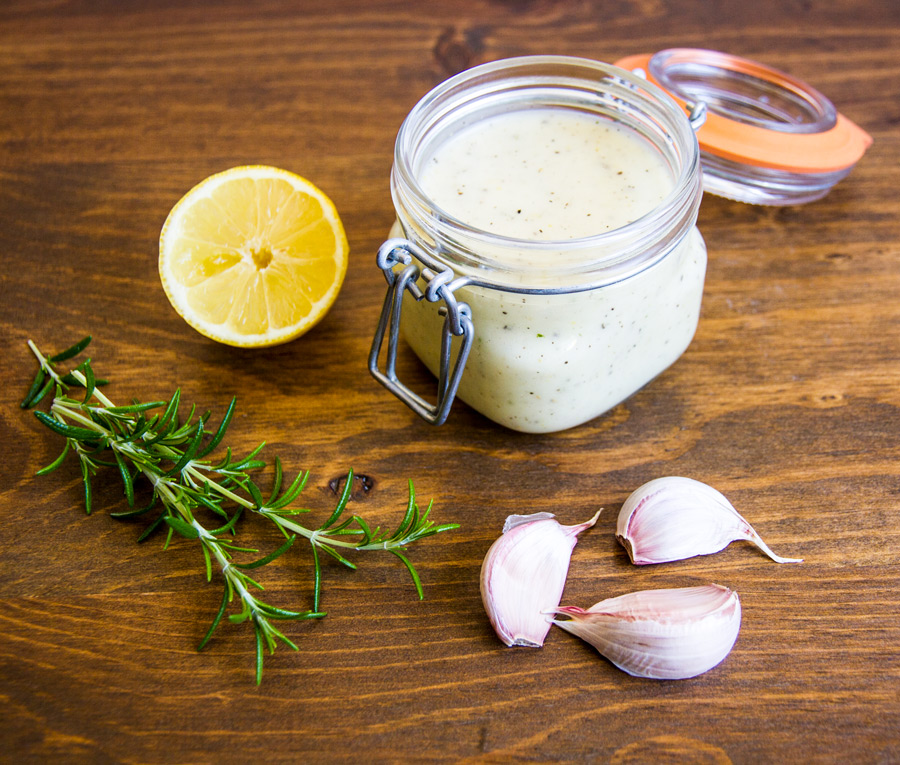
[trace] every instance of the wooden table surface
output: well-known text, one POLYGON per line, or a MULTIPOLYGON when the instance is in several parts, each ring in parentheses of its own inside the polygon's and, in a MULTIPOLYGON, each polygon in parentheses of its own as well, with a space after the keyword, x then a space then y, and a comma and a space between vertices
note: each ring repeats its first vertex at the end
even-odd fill
MULTIPOLYGON (((5 383, 2 387, 0 521, 0 760, 8 762, 555 762, 900 763, 900 385, 900 8, 894 0, 814 2, 485 0, 172 3, 11 0, 0 9, 0 280, 5 383), (566 433, 538 436, 506 431, 459 403, 440 429, 423 423, 368 376, 365 361, 385 288, 373 258, 394 217, 388 183, 395 133, 408 110, 435 84, 472 64, 520 54, 558 53, 604 60, 675 46, 711 47, 762 61, 811 82, 875 139, 857 168, 822 201, 794 208, 754 207, 706 196, 699 217, 710 255, 701 320, 692 346, 672 368, 607 415, 566 433), (358 571, 325 565, 322 620, 284 626, 300 649, 268 656, 262 686, 254 685, 252 629, 225 624, 202 654, 194 650, 220 604, 220 582, 208 583, 194 542, 135 542, 144 525, 108 516, 126 505, 115 476, 97 483, 94 514, 85 516, 77 464, 38 479, 34 472, 57 455, 61 440, 18 406, 35 370, 26 340, 55 351, 90 332, 95 365, 117 400, 166 398, 176 389, 218 419, 234 394, 239 406, 228 440, 239 451, 267 441, 265 455, 312 474, 302 499, 323 517, 334 504, 334 485, 351 468, 369 479, 356 487, 352 510, 389 526, 402 518, 409 478, 438 519, 461 527, 408 549, 426 588, 420 603, 400 562, 388 555, 358 556, 358 571), (157 276, 158 234, 169 210, 188 188, 216 171, 244 163, 274 164, 306 176, 332 196, 352 246, 348 276, 333 310, 313 332, 284 346, 245 352, 205 340, 172 311, 157 276), (661 682, 631 678, 555 627, 542 650, 506 649, 495 637, 483 612, 478 586, 481 561, 508 514, 546 510, 572 524, 604 507, 600 520, 575 548, 564 602, 582 605, 638 589, 716 582, 738 590, 745 614, 736 647, 721 666, 693 680, 661 682), (627 494, 645 481, 668 473, 699 478, 722 490, 776 551, 806 560, 781 567, 741 542, 714 556, 652 567, 633 567, 614 537, 616 515, 627 494)), ((264 570, 267 597, 286 607, 310 608, 312 558, 299 546, 264 570)), ((238 537, 274 550, 276 533, 252 517, 239 523, 238 537)), ((430 375, 405 354, 400 371, 415 387, 431 389, 430 375)))

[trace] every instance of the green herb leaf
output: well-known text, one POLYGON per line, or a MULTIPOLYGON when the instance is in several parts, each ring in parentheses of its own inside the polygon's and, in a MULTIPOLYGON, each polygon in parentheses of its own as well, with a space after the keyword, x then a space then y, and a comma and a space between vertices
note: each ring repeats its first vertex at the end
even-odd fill
POLYGON ((20 404, 21 408, 26 409, 30 408, 34 405, 33 401, 44 385, 47 378, 47 374, 44 368, 42 367, 38 369, 33 382, 25 397, 20 404))
POLYGON ((409 572, 412 578, 420 600, 424 599, 424 592, 419 575, 418 574, 407 557, 398 549, 394 548, 389 551, 401 560, 409 572))
POLYGON ((173 516, 165 516, 165 521, 169 526, 169 527, 177 532, 182 536, 189 539, 195 539, 199 537, 199 531, 181 519, 173 516))
POLYGON ((210 639, 213 633, 218 626, 227 609, 230 599, 230 591, 228 587, 224 587, 223 598, 219 609, 211 625, 197 647, 197 652, 202 651, 210 639))
POLYGON ((50 357, 49 358, 49 362, 56 363, 70 359, 80 354, 90 343, 92 339, 92 336, 88 335, 65 350, 50 357))
POLYGON ((55 460, 43 468, 37 471, 36 475, 40 476, 48 474, 58 468, 68 454, 71 442, 67 438, 63 450, 55 460))
POLYGON ((244 569, 253 569, 261 567, 273 561, 287 551, 294 543, 296 536, 291 536, 287 541, 276 550, 252 563, 240 564, 234 564, 237 568, 244 569))
POLYGON ((58 420, 42 411, 35 411, 35 415, 39 421, 55 432, 66 437, 79 441, 95 441, 101 438, 101 434, 97 431, 86 428, 68 425, 58 420))

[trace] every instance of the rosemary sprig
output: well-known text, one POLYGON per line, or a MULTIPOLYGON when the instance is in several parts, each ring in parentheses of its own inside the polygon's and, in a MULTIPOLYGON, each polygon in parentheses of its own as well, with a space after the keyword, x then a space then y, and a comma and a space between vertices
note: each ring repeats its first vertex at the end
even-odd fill
POLYGON ((432 504, 420 513, 411 480, 405 516, 395 531, 372 529, 362 517, 345 513, 351 494, 353 474, 351 470, 335 509, 323 524, 311 529, 295 521, 297 516, 311 511, 293 505, 308 481, 308 470, 286 484, 281 460, 275 456, 273 485, 267 499, 251 475, 268 464, 259 457, 265 443, 238 459, 229 447, 217 463, 207 458, 220 445, 232 419, 236 403, 233 398, 216 430, 207 430, 210 412, 199 414, 193 405, 185 418, 180 417, 181 390, 164 400, 117 406, 98 388, 107 382, 96 378, 89 357, 67 372, 57 370, 58 365, 81 354, 91 341, 90 335, 64 351, 48 357, 29 339, 28 344, 40 366, 21 407, 33 408, 54 389, 55 393, 48 411, 34 411, 39 421, 66 439, 62 454, 37 473, 42 476, 58 468, 71 452, 78 458, 84 485, 85 511, 92 513, 92 481, 102 468, 115 469, 121 480, 129 509, 110 514, 119 519, 139 517, 158 509, 137 541, 143 541, 156 531, 165 530, 167 548, 175 534, 198 543, 204 559, 207 580, 211 582, 215 567, 224 581, 222 604, 197 649, 204 648, 235 599, 241 609, 227 618, 233 623, 253 622, 256 643, 256 682, 261 682, 265 650, 272 654, 279 641, 297 651, 298 647, 272 622, 321 618, 322 569, 319 552, 323 552, 350 568, 357 568, 345 555, 355 552, 382 550, 395 555, 409 571, 420 599, 425 597, 420 578, 405 552, 407 546, 423 538, 455 528, 458 524, 435 525, 429 518, 432 504), (265 588, 245 572, 262 567, 284 554, 300 535, 310 543, 314 564, 313 609, 302 611, 287 610, 264 602, 251 591, 265 588), (275 524, 286 538, 280 548, 251 562, 237 562, 234 554, 259 552, 233 542, 236 524, 245 509, 275 524), (145 477, 153 492, 148 504, 136 507, 135 481, 145 477), (203 524, 197 515, 218 519, 213 529, 203 524))

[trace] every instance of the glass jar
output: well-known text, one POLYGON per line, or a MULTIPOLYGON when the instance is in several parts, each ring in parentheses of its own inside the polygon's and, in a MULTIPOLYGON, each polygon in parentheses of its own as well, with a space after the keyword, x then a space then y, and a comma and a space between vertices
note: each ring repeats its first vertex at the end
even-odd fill
POLYGON ((690 344, 698 322, 706 267, 706 247, 695 225, 702 191, 698 144, 689 114, 660 88, 621 68, 575 57, 535 56, 498 61, 471 69, 437 86, 414 107, 399 130, 390 185, 397 216, 393 235, 379 250, 378 261, 389 287, 368 363, 373 375, 422 416, 438 425, 446 419, 454 396, 501 425, 527 433, 564 430, 595 418, 630 396, 675 362, 690 344), (420 183, 424 166, 450 137, 500 115, 524 114, 537 109, 584 115, 631 135, 665 167, 672 186, 650 210, 614 229, 575 238, 541 239, 502 235, 457 218, 436 204, 420 183), (432 404, 402 383, 395 372, 401 330, 406 342, 438 379, 437 403, 432 404))

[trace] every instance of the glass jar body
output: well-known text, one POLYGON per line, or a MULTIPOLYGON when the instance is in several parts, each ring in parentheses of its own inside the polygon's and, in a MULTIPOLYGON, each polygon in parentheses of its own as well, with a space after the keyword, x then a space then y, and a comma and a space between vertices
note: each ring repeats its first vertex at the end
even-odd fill
MULTIPOLYGON (((470 406, 498 424, 523 432, 544 433, 569 429, 603 414, 639 390, 676 361, 689 346, 698 324, 707 262, 706 246, 696 226, 665 258, 630 278, 591 290, 556 294, 523 294, 472 286, 462 287, 454 294, 470 306, 475 327, 474 342, 456 395, 470 406)), ((438 373, 443 319, 436 304, 405 295, 401 329, 405 341, 436 377, 438 373)))
MULTIPOLYGON (((617 67, 565 57, 530 57, 490 63, 452 78, 427 95, 408 116, 398 136, 390 185, 398 220, 384 249, 408 247, 402 261, 379 261, 390 286, 380 327, 387 326, 389 310, 408 344, 439 379, 439 396, 448 389, 487 417, 509 428, 529 432, 549 432, 570 428, 602 414, 641 388, 675 361, 688 346, 697 326, 705 276, 706 247, 695 224, 702 190, 697 142, 685 111, 657 87, 617 67), (514 238, 479 229, 439 208, 418 182, 424 165, 448 137, 496 116, 547 108, 575 111, 629 132, 666 167, 673 189, 644 214, 601 234, 551 241, 514 238), (448 386, 448 323, 443 316, 450 315, 463 337, 465 371, 448 386), (402 299, 391 296, 403 268, 412 269, 412 282, 402 281, 402 299), (456 319, 457 302, 471 318, 469 336, 456 319)), ((394 388, 395 374, 377 374, 378 340, 370 357, 370 371, 424 417, 417 394, 394 388)))

